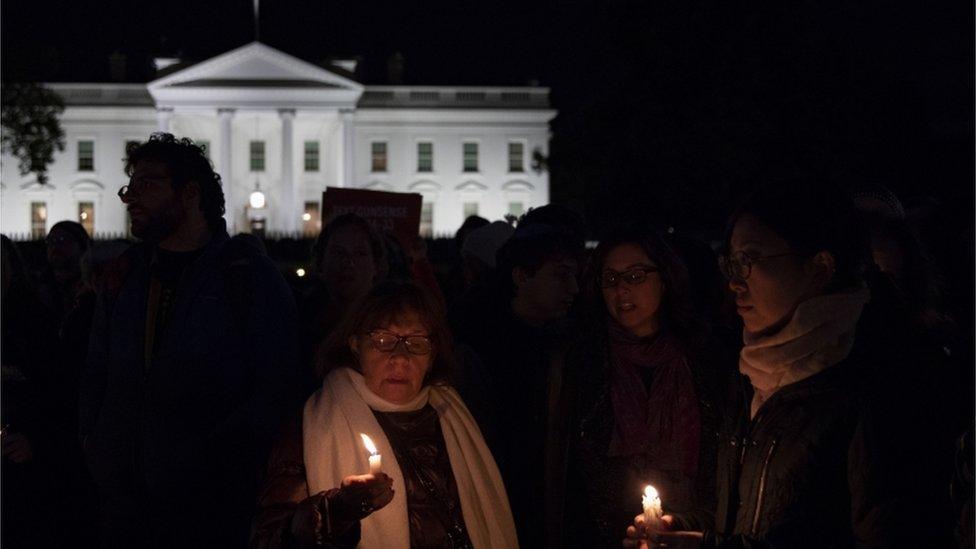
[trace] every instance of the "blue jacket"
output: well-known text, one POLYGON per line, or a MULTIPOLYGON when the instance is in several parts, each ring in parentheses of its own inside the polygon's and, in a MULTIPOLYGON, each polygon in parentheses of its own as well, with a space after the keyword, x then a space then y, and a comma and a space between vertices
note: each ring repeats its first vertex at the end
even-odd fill
MULTIPOLYGON (((175 504, 209 498, 212 492, 224 499, 245 498, 254 481, 252 467, 262 464, 277 426, 297 401, 297 317, 294 299, 282 277, 267 257, 220 232, 184 272, 168 323, 159 335, 157 351, 147 366, 143 355, 152 248, 144 243, 131 248, 108 273, 95 310, 87 364, 81 383, 80 428, 90 469, 103 494, 138 501, 143 498, 175 504)), ((253 499, 236 503, 253 507, 253 499)))

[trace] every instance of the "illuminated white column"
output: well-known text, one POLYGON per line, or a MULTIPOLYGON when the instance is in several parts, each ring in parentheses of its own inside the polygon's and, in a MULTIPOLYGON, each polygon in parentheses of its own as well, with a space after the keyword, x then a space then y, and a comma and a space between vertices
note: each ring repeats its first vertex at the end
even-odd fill
POLYGON ((338 184, 342 187, 354 187, 355 147, 354 134, 353 109, 342 109, 340 112, 340 119, 342 132, 341 171, 341 176, 338 184))
POLYGON ((282 129, 281 146, 281 194, 280 209, 281 229, 290 233, 297 231, 300 213, 296 203, 296 192, 293 173, 293 122, 295 114, 295 109, 282 109, 278 110, 281 120, 282 129))
POLYGON ((171 120, 173 112, 173 108, 157 108, 157 127, 159 132, 170 133, 171 120))
POLYGON ((232 168, 232 122, 234 114, 234 109, 223 109, 218 109, 220 147, 219 148, 219 171, 222 178, 226 212, 225 216, 228 232, 234 235, 237 231, 237 206, 234 199, 232 168))

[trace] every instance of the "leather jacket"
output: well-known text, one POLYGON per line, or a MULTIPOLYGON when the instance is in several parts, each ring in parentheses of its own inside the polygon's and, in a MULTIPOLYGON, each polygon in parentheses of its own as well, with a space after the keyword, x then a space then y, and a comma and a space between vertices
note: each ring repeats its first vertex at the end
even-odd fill
POLYGON ((901 546, 895 517, 912 509, 911 497, 898 492, 898 482, 904 479, 905 470, 899 471, 897 456, 885 447, 882 422, 872 401, 865 374, 855 357, 775 392, 750 420, 751 385, 746 377, 740 375, 719 440, 717 483, 718 506, 713 518, 698 512, 675 515, 674 530, 705 530, 704 547, 740 548, 775 547, 804 548, 808 547, 901 546))

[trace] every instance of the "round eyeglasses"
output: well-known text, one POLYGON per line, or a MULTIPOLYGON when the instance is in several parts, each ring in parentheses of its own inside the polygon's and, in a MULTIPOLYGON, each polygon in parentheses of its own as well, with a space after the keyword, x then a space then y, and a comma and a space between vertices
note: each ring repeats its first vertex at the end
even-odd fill
POLYGON ((795 252, 787 252, 762 256, 763 255, 751 255, 743 251, 739 251, 726 255, 720 255, 718 259, 720 268, 724 276, 728 279, 747 280, 751 274, 752 266, 765 260, 793 255, 795 252))
POLYGON ((140 195, 149 188, 156 186, 158 182, 152 179, 139 177, 133 177, 128 184, 123 185, 118 191, 117 194, 123 202, 128 202, 140 195))
POLYGON ((621 279, 631 286, 640 284, 644 282, 650 273, 659 272, 658 267, 645 266, 640 267, 635 267, 626 271, 618 272, 611 269, 604 270, 599 279, 601 288, 606 289, 616 287, 621 279))
POLYGON ((391 352, 399 345, 401 341, 408 352, 415 355, 426 355, 430 353, 432 349, 432 343, 430 338, 426 336, 416 335, 411 335, 403 336, 390 332, 378 330, 374 330, 366 333, 369 338, 370 342, 374 349, 383 352, 391 352))

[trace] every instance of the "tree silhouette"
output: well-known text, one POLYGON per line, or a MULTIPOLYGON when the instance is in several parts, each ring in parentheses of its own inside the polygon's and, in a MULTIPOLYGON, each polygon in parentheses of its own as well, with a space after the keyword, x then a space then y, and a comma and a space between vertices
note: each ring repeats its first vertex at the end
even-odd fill
POLYGON ((65 136, 58 117, 64 110, 64 103, 56 93, 35 83, 5 83, 0 91, 2 107, 0 122, 4 130, 0 139, 2 150, 18 159, 18 165, 21 175, 34 173, 39 184, 44 185, 47 181, 47 167, 52 163, 55 150, 63 151, 65 146, 65 136))

